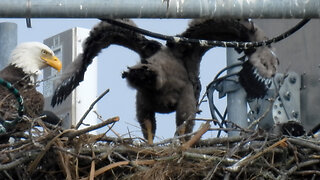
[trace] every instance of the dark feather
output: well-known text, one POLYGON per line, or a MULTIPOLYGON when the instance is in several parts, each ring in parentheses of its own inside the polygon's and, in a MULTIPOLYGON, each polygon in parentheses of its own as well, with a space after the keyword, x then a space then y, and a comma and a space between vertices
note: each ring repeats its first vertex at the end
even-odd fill
MULTIPOLYGON (((59 82, 52 98, 51 104, 53 107, 57 104, 59 104, 66 99, 69 94, 76 88, 83 79, 88 66, 92 63, 93 58, 98 55, 101 50, 108 47, 109 45, 116 44, 126 47, 138 53, 141 58, 146 58, 152 55, 161 48, 161 44, 155 41, 146 39, 144 36, 128 30, 114 26, 102 21, 96 27, 92 29, 89 36, 86 40, 83 46, 83 53, 78 56, 74 63, 72 63, 65 74, 66 75, 61 78, 61 82, 59 82)), ((130 20, 120 20, 119 21, 135 26, 135 24, 130 20)))
MULTIPOLYGON (((21 68, 18 68, 12 65, 10 65, 3 69, 0 73, 0 77, 9 82, 17 89, 18 89, 21 96, 23 97, 25 109, 25 115, 32 118, 40 115, 43 110, 44 100, 43 95, 37 91, 35 86, 31 83, 27 77, 27 74, 24 73, 21 68)), ((15 95, 9 92, 7 88, 3 86, 0 86, 0 115, 3 119, 8 120, 14 120, 17 116, 17 101, 15 95)))
POLYGON ((51 111, 43 111, 41 114, 41 116, 45 116, 46 117, 42 118, 43 121, 49 123, 53 125, 57 125, 61 124, 61 120, 56 114, 51 111))

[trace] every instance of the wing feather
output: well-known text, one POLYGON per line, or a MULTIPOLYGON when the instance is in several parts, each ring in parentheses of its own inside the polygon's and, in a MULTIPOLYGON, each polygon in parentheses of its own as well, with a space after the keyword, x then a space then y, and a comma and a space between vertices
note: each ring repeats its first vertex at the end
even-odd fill
MULTIPOLYGON (((85 41, 83 45, 83 53, 78 55, 75 61, 68 67, 66 71, 61 77, 58 83, 52 99, 51 104, 53 106, 60 103, 67 98, 67 97, 79 84, 83 79, 88 66, 92 63, 93 58, 98 55, 101 50, 113 44, 121 45, 130 49, 134 51, 139 54, 142 59, 148 57, 152 55, 161 48, 161 44, 155 41, 146 39, 143 35, 134 32, 117 26, 115 26, 101 20, 91 31, 89 37, 85 41)), ((136 26, 133 21, 126 19, 118 20, 118 21, 135 26, 136 26)))

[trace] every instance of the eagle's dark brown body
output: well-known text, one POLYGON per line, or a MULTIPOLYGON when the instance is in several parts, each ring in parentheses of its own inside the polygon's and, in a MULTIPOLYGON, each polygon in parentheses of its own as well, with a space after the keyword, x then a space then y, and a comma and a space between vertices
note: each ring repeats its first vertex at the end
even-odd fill
MULTIPOLYGON (((32 118, 39 116, 42 113, 44 104, 44 98, 42 94, 36 90, 35 85, 30 82, 30 78, 27 74, 23 72, 23 70, 12 65, 7 66, 7 67, 0 71, 0 78, 1 78, 11 83, 15 88, 19 90, 19 92, 23 98, 24 101, 25 115, 32 118)), ((17 115, 17 101, 15 96, 10 92, 9 92, 7 88, 3 86, 0 86, 0 116, 6 120, 10 120, 14 119, 17 115)))

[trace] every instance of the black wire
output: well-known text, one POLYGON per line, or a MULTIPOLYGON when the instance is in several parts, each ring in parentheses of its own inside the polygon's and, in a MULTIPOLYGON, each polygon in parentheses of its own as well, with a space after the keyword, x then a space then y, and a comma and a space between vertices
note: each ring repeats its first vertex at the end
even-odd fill
MULTIPOLYGON (((225 80, 233 81, 227 78, 234 76, 239 74, 238 73, 234 73, 228 74, 224 76, 219 78, 220 75, 227 70, 240 66, 244 63, 240 62, 239 63, 235 63, 224 68, 217 73, 212 82, 211 81, 208 85, 204 97, 205 95, 208 97, 210 112, 213 119, 218 119, 215 114, 216 112, 217 114, 221 120, 221 122, 217 125, 221 128, 223 128, 223 124, 225 124, 226 110, 225 111, 223 116, 215 105, 213 95, 215 90, 216 90, 218 84, 225 80)), ((217 136, 218 137, 220 137, 221 133, 221 130, 219 130, 217 136)))
POLYGON ((270 44, 278 42, 286 38, 294 33, 301 28, 307 23, 311 20, 309 19, 304 19, 287 31, 271 39, 265 41, 255 42, 245 42, 227 41, 205 40, 195 39, 177 36, 171 36, 165 35, 158 33, 153 32, 127 24, 111 19, 106 19, 102 18, 104 19, 99 19, 101 20, 114 25, 133 31, 147 36, 168 41, 178 42, 199 43, 204 46, 208 46, 210 47, 214 46, 219 47, 226 47, 241 48, 246 49, 270 45, 270 44))
POLYGON ((122 22, 111 19, 101 19, 99 20, 104 21, 110 24, 118 26, 122 28, 124 28, 135 32, 141 34, 151 37, 159 39, 168 41, 172 41, 174 40, 174 36, 163 35, 163 34, 153 32, 137 27, 128 24, 122 23, 122 22))
POLYGON ((211 86, 211 84, 215 83, 219 76, 225 71, 229 69, 231 69, 242 65, 244 63, 240 62, 239 63, 235 63, 224 68, 218 72, 214 78, 214 80, 208 84, 207 89, 211 86))
MULTIPOLYGON (((206 94, 208 98, 210 111, 212 118, 218 120, 218 119, 215 114, 216 112, 217 114, 221 120, 221 123, 217 123, 220 128, 223 128, 223 124, 225 120, 223 115, 220 112, 216 106, 215 107, 213 95, 215 90, 216 90, 217 85, 221 82, 227 80, 232 81, 234 81, 227 78, 234 76, 239 74, 237 73, 232 73, 219 78, 216 76, 215 78, 210 84, 207 88, 206 93, 204 94, 206 94)), ((235 65, 233 66, 228 66, 228 68, 225 68, 219 72, 222 72, 217 74, 221 74, 221 73, 229 68, 233 68, 238 66, 235 65)), ((218 131, 218 135, 220 136, 220 134, 218 131)))

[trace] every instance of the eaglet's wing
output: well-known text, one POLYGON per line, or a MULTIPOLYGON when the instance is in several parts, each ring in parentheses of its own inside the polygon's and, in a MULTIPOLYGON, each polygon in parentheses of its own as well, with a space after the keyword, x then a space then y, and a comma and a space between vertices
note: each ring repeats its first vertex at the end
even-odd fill
MULTIPOLYGON (((142 59, 146 58, 152 55, 161 47, 161 44, 155 41, 149 40, 142 35, 126 29, 116 26, 110 24, 106 22, 102 21, 92 29, 89 36, 83 45, 83 53, 79 55, 75 61, 67 68, 67 70, 61 78, 54 93, 51 103, 52 107, 66 99, 69 94, 76 88, 83 79, 88 66, 92 63, 93 58, 103 49, 108 47, 110 45, 115 44, 123 46, 128 48, 138 53, 142 59)), ((135 26, 136 26, 131 20, 126 19, 122 20, 118 20, 118 21, 135 26)))
MULTIPOLYGON (((242 42, 263 41, 267 40, 267 38, 262 30, 251 21, 246 20, 228 19, 214 19, 195 19, 191 21, 187 30, 179 36, 195 39, 207 40, 230 41, 242 42)), ((235 48, 239 52, 244 52, 245 56, 248 61, 243 65, 243 69, 239 74, 240 83, 243 85, 247 92, 249 98, 256 98, 263 97, 266 92, 266 88, 270 83, 270 79, 276 72, 279 61, 273 51, 273 49, 270 45, 255 48, 245 49, 235 48)), ((188 56, 195 57, 200 61, 205 52, 214 47, 201 46, 204 42, 195 43, 191 44, 185 43, 168 42, 168 46, 176 51, 183 51, 179 54, 184 54, 189 53, 188 56)), ((186 66, 191 72, 195 64, 201 64, 196 61, 186 61, 186 66)))

